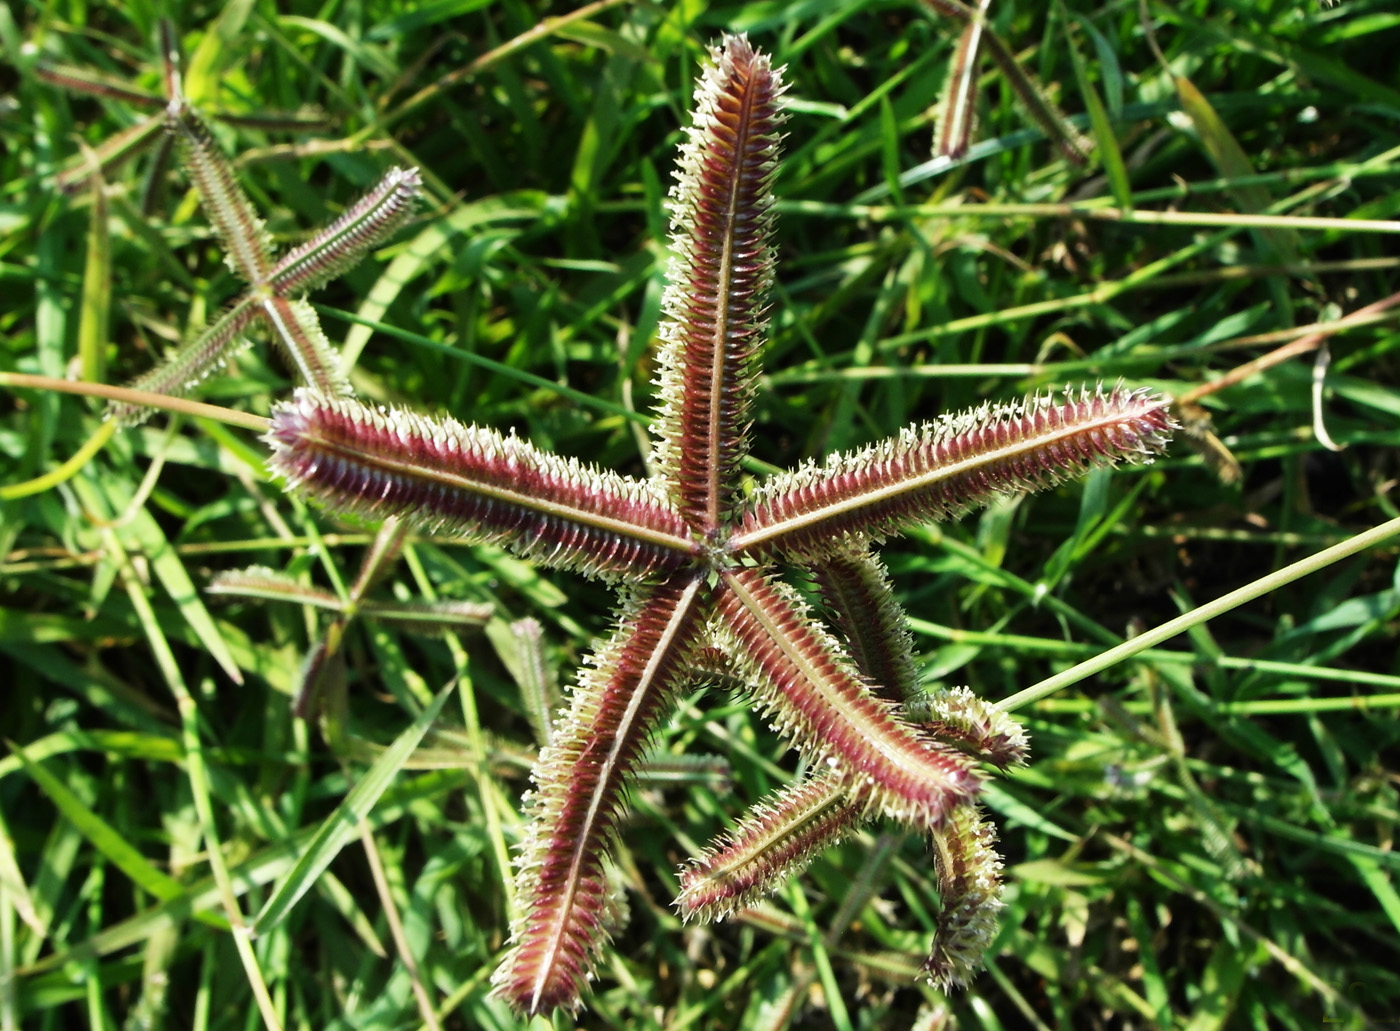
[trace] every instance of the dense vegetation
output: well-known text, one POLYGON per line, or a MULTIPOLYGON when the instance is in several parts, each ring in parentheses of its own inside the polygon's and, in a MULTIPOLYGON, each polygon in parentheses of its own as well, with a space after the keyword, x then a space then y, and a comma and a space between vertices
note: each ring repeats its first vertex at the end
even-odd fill
MULTIPOLYGON (((984 58, 975 143, 964 162, 932 160, 933 114, 960 27, 919 3, 596 3, 579 18, 519 2, 399 4, 173 4, 189 96, 210 118, 280 249, 337 215, 394 164, 420 167, 430 200, 394 243, 314 296, 323 328, 353 361, 356 392, 515 432, 550 450, 641 474, 665 261, 665 195, 702 48, 725 30, 743 30, 787 67, 793 87, 778 197, 779 272, 751 472, 875 441, 916 420, 1067 383, 1123 380, 1188 398, 1187 428, 1164 460, 1087 479, 892 543, 883 552, 912 623, 921 679, 1004 699, 1151 628, 1394 518, 1400 335, 1388 314, 1327 329, 1328 367, 1304 333, 1394 294, 1400 19, 1386 3, 991 4, 991 27, 1097 147, 1083 166, 1047 142, 992 61, 984 58), (1201 389, 1302 336, 1304 344, 1215 391, 1201 389), (314 111, 323 125, 275 126, 265 116, 314 111)), ((280 495, 256 436, 209 420, 162 416, 106 438, 97 401, 6 386, 0 410, 0 685, 0 1028, 88 1026, 355 1028, 524 1026, 488 990, 509 922, 509 863, 534 744, 518 618, 539 620, 547 669, 567 675, 607 624, 608 592, 582 577, 540 572, 496 549, 415 540, 373 595, 388 601, 462 599, 496 606, 485 631, 447 636, 367 614, 346 629, 344 691, 330 677, 318 720, 291 713, 302 656, 329 619, 308 606, 207 599, 200 590, 216 573, 257 563, 343 593, 371 535, 280 495), (451 684, 446 706, 420 742, 434 697, 451 684), (254 939, 228 931, 232 898, 254 939)), ((1382 536, 1310 575, 1265 581, 1261 597, 1018 708, 1032 735, 1032 762, 987 792, 1007 862, 1008 903, 988 973, 950 997, 916 981, 937 899, 926 841, 881 825, 822 858, 770 903, 714 927, 683 926, 672 909, 677 864, 737 812, 790 777, 795 759, 746 707, 710 691, 685 700, 655 746, 713 760, 655 767, 619 848, 620 920, 583 1026, 901 1028, 945 1005, 959 1027, 1310 1028, 1400 1018, 1400 896, 1395 889, 1398 549, 1382 536)), ((105 173, 105 187, 61 192, 54 177, 146 114, 138 103, 63 90, 38 68, 71 65, 162 93, 155 4, 20 3, 1 9, 0 370, 124 383, 241 292, 180 169, 135 160, 105 173)), ((200 389, 202 399, 260 414, 292 387, 282 360, 259 343, 200 389)))

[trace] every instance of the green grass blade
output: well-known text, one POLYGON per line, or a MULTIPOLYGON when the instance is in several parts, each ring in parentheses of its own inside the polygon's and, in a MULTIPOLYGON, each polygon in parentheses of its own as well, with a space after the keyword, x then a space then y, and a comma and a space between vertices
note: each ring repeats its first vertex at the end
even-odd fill
POLYGON ((322 825, 296 863, 281 881, 255 920, 252 929, 255 935, 264 934, 279 924, 341 851, 358 837, 360 824, 398 774, 436 718, 455 685, 451 685, 439 692, 413 723, 387 748, 356 783, 354 787, 322 825))
POLYGON ((31 761, 23 747, 12 744, 13 753, 20 761, 29 776, 63 816, 73 824, 87 841, 114 866, 138 886, 160 900, 168 900, 178 896, 185 890, 178 881, 158 869, 129 842, 127 837, 91 809, 58 777, 48 771, 42 764, 31 761))

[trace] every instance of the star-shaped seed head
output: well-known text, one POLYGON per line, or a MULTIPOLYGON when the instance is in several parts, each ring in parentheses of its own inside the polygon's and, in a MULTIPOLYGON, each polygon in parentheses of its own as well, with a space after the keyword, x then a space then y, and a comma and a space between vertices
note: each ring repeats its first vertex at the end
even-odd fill
POLYGON ((674 255, 665 303, 652 479, 638 480, 544 453, 529 442, 487 429, 304 390, 272 412, 271 465, 295 488, 339 514, 368 519, 395 517, 428 531, 501 544, 540 564, 582 571, 618 584, 621 599, 614 627, 589 659, 536 764, 521 843, 512 942, 493 980, 498 993, 522 1013, 578 1008, 613 919, 608 861, 648 739, 679 694, 701 679, 734 684, 817 771, 752 814, 683 876, 682 910, 697 919, 722 915, 756 898, 864 819, 889 818, 932 837, 948 904, 928 974, 949 983, 969 977, 998 903, 998 861, 975 805, 986 765, 1018 762, 1026 745, 1013 720, 967 694, 952 693, 920 707, 906 623, 872 547, 927 521, 951 517, 1007 493, 1046 488, 1095 465, 1148 460, 1174 427, 1163 397, 1141 390, 1088 388, 976 409, 771 478, 750 494, 742 481, 774 266, 771 186, 779 157, 782 74, 741 35, 714 46, 696 92, 696 111, 671 199, 674 255), (821 623, 784 571, 797 567, 815 587, 828 621, 821 623))

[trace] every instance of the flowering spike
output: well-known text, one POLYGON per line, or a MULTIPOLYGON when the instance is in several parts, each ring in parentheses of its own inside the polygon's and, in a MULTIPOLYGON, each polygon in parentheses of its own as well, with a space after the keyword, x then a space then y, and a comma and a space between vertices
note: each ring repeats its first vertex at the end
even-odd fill
POLYGON ((681 889, 675 903, 684 920, 716 921, 750 905, 774 891, 783 881, 804 869, 820 852, 841 842, 862 820, 862 807, 851 798, 838 776, 824 769, 782 789, 774 798, 756 803, 733 829, 726 833, 679 873, 681 889))
POLYGON ((951 805, 970 799, 980 788, 980 779, 965 756, 921 736, 895 715, 895 706, 875 697, 840 655, 835 642, 807 616, 795 592, 750 568, 726 572, 717 608, 737 661, 752 668, 751 680, 759 689, 758 699, 781 733, 799 740, 840 778, 852 795, 890 817, 925 829, 938 825, 951 805))
POLYGON ((902 702, 918 693, 918 678, 912 653, 912 642, 903 612, 894 598, 883 563, 870 549, 852 547, 833 554, 806 567, 816 586, 834 627, 844 636, 853 662, 878 696, 894 702, 902 702))
POLYGON ((990 0, 973 0, 975 7, 963 0, 924 0, 925 4, 936 13, 960 22, 964 28, 940 105, 934 153, 959 158, 966 149, 971 127, 973 93, 975 89, 975 58, 979 44, 984 45, 1029 117, 1056 145, 1070 162, 1083 163, 1090 153, 1091 142, 1075 129, 1031 75, 1024 70, 1009 47, 986 23, 986 10, 990 0), (964 103, 967 108, 960 113, 952 107, 964 103))
POLYGON ((68 91, 106 99, 118 100, 151 110, 159 109, 165 101, 159 95, 95 71, 41 60, 34 68, 36 76, 45 83, 68 91))
POLYGON ((994 848, 997 833, 975 805, 961 806, 933 837, 941 905, 932 952, 922 968, 929 980, 945 991, 954 986, 965 986, 984 963, 984 956, 996 932, 998 912, 1003 908, 1001 877, 1002 863, 994 848))
POLYGON ((760 559, 777 551, 822 557, 849 534, 883 538, 920 523, 949 518, 1005 494, 1044 489, 1097 465, 1148 461, 1161 450, 1175 425, 1165 397, 1150 391, 1121 388, 1067 391, 1059 403, 1050 395, 1033 396, 1018 404, 988 405, 904 433, 860 451, 831 457, 824 465, 809 464, 765 483, 729 545, 736 552, 760 559))
POLYGON ((275 407, 267 440, 272 447, 271 467, 297 488, 340 514, 374 520, 400 514, 407 523, 435 533, 508 544, 519 554, 558 568, 574 568, 591 575, 645 574, 679 567, 690 560, 696 548, 675 511, 646 484, 541 452, 521 439, 447 419, 435 420, 406 411, 370 408, 350 399, 329 399, 303 388, 292 401, 275 407))
POLYGON ((271 327, 273 339, 289 363, 309 387, 326 396, 347 396, 353 393, 348 378, 340 366, 339 360, 320 326, 315 310, 306 299, 290 300, 276 294, 264 295, 259 305, 263 321, 271 327))
POLYGON ((953 745, 971 756, 1003 769, 1023 764, 1029 754, 1029 742, 1023 726, 1009 714, 988 701, 977 698, 968 687, 958 687, 930 694, 907 703, 904 712, 907 717, 937 739, 953 745))
POLYGON ((344 611, 344 604, 340 598, 328 591, 306 585, 285 574, 263 566, 254 566, 239 570, 229 570, 217 574, 205 589, 209 594, 254 598, 275 601, 294 601, 339 613, 344 611))
POLYGON ((553 729, 553 744, 543 749, 533 775, 537 787, 529 802, 531 819, 519 860, 517 886, 521 911, 513 926, 512 948, 492 979, 497 992, 519 1011, 532 1015, 557 1007, 575 1010, 605 935, 603 916, 608 897, 605 861, 621 812, 625 787, 670 694, 687 673, 687 658, 696 646, 704 617, 703 581, 697 578, 649 590, 631 603, 618 632, 595 656, 593 668, 583 672, 569 711, 553 729))
MULTIPOLYGON (((232 356, 249 345, 244 332, 259 315, 259 307, 251 296, 246 294, 224 310, 216 321, 168 356, 158 365, 133 379, 127 385, 133 389, 179 397, 186 396, 216 370, 228 362, 232 356)), ((114 401, 106 408, 106 416, 128 426, 144 422, 155 410, 114 401)))
POLYGON ((710 51, 710 60, 696 86, 694 123, 680 152, 678 180, 671 193, 673 258, 664 295, 660 384, 661 397, 654 462, 677 497, 679 508, 689 524, 712 532, 733 509, 738 464, 744 453, 758 358, 767 327, 766 305, 773 274, 771 189, 779 148, 781 76, 742 36, 730 37, 710 51))
POLYGON ((986 25, 985 14, 991 0, 977 0, 977 7, 969 9, 971 15, 959 38, 942 92, 936 118, 934 155, 955 159, 965 156, 970 145, 975 120, 978 85, 977 59, 986 25))
POLYGON ((264 283, 271 265, 271 243, 264 226, 238 182, 229 163, 202 119, 182 98, 172 98, 168 109, 167 123, 182 145, 183 161, 200 197, 201 203, 225 252, 226 262, 231 271, 251 284, 264 283))
POLYGON ((272 270, 269 283, 275 293, 284 296, 313 290, 348 271, 361 261, 366 253, 390 237, 412 214, 421 190, 421 177, 417 169, 392 168, 370 192, 326 228, 318 232, 307 242, 284 255, 272 270))
MULTIPOLYGON (((944 906, 928 974, 946 985, 968 977, 997 907, 997 860, 974 803, 983 782, 978 760, 1007 765, 1025 756, 1025 737, 1012 719, 963 690, 919 700, 909 636, 872 543, 922 522, 954 514, 1000 493, 1046 487, 1095 464, 1147 459, 1174 426, 1165 398, 1119 387, 979 409, 768 480, 750 493, 743 472, 773 271, 771 190, 780 142, 781 75, 741 36, 723 39, 699 81, 695 127, 687 136, 672 204, 675 258, 666 295, 653 478, 638 480, 549 454, 512 435, 336 396, 350 389, 303 293, 340 273, 409 217, 419 188, 417 172, 396 170, 333 224, 275 263, 260 224, 204 124, 181 100, 177 64, 167 60, 168 118, 231 266, 249 281, 248 291, 218 322, 148 378, 159 390, 184 391, 217 364, 254 319, 266 321, 308 384, 271 412, 269 463, 291 488, 352 519, 388 520, 346 601, 303 588, 262 569, 225 577, 216 591, 298 599, 337 609, 306 668, 302 705, 342 673, 341 641, 356 613, 416 622, 484 617, 485 611, 375 603, 363 595, 410 527, 500 544, 538 563, 621 581, 625 592, 616 626, 580 676, 569 707, 544 738, 527 811, 511 945, 492 981, 497 993, 523 1014, 576 1008, 620 908, 609 880, 611 843, 625 816, 627 790, 644 770, 649 736, 678 688, 702 678, 755 700, 815 770, 807 779, 756 807, 720 845, 684 872, 680 905, 687 916, 715 916, 751 901, 864 820, 882 815, 934 836, 944 906), (818 624, 780 571, 805 568, 827 611, 831 629, 818 624)), ((970 11, 960 0, 927 0, 956 18, 970 11)), ((517 640, 538 661, 537 628, 517 640)))

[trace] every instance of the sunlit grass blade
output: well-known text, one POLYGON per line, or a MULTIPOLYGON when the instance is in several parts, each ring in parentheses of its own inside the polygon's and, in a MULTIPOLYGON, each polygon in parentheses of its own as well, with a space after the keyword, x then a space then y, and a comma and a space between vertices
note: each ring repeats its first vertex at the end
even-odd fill
POLYGON ((0 891, 13 912, 28 928, 41 937, 46 935, 45 921, 36 908, 34 897, 17 862, 15 844, 3 812, 0 812, 0 891))
POLYGON ((173 546, 150 511, 144 506, 130 510, 131 498, 126 487, 114 482, 107 485, 107 495, 113 508, 125 513, 125 520, 114 528, 117 537, 130 552, 144 556, 162 587, 206 652, 234 684, 243 684, 243 676, 219 628, 208 612, 180 555, 173 546))
MULTIPOLYGON (((81 377, 93 383, 104 380, 106 351, 109 341, 109 315, 112 304, 112 266, 106 185, 99 168, 95 168, 88 179, 91 204, 90 209, 78 335, 78 348, 81 377)), ((96 155, 87 155, 92 164, 97 165, 96 155)))
POLYGON ((333 812, 322 824, 290 870, 281 878, 250 928, 254 934, 263 934, 280 923, 342 850, 356 838, 360 821, 366 818, 384 792, 400 773, 404 765, 436 719, 443 705, 456 686, 451 685, 438 693, 428 707, 415 719, 356 781, 354 786, 333 812))
MULTIPOLYGON (((1088 113, 1095 146, 1116 203, 1122 211, 1131 211, 1134 206, 1132 189, 1127 170, 1108 111, 1090 74, 1090 69, 1072 38, 1068 42, 1068 50, 1072 59, 1077 83, 1088 113)), ((1061 2, 1058 7, 1062 24, 1069 26, 1070 18, 1061 2)))
POLYGON ((459 600, 442 600, 431 602, 393 602, 368 599, 359 605, 358 611, 363 618, 391 622, 408 632, 426 634, 449 630, 459 630, 484 626, 494 613, 494 606, 488 603, 459 600))

